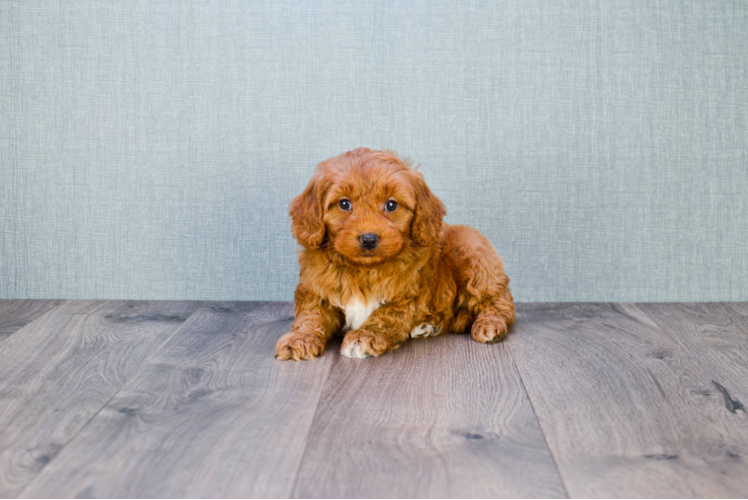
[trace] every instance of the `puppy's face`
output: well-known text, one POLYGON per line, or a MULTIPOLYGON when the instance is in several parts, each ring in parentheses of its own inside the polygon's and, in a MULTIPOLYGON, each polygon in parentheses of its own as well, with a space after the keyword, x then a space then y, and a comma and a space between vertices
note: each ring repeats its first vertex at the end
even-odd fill
POLYGON ((410 228, 415 212, 416 202, 413 190, 402 172, 393 172, 375 165, 367 172, 353 170, 333 181, 324 198, 323 206, 324 212, 323 221, 333 249, 353 264, 374 265, 396 257, 410 241, 410 228))
POLYGON ((292 202, 290 210, 293 234, 301 244, 308 248, 324 247, 339 254, 353 266, 371 267, 396 258, 412 244, 426 246, 435 244, 445 211, 443 204, 428 189, 421 174, 392 154, 364 149, 358 149, 326 161, 320 164, 305 191, 292 202))

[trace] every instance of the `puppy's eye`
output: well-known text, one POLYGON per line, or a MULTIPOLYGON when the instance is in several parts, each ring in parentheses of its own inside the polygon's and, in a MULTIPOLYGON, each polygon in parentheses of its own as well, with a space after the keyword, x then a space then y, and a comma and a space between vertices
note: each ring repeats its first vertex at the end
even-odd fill
POLYGON ((397 202, 393 200, 388 200, 385 205, 385 209, 390 212, 392 212, 396 210, 398 206, 397 202))
POLYGON ((346 199, 341 199, 338 204, 340 209, 346 211, 347 211, 351 210, 352 206, 350 201, 346 199))

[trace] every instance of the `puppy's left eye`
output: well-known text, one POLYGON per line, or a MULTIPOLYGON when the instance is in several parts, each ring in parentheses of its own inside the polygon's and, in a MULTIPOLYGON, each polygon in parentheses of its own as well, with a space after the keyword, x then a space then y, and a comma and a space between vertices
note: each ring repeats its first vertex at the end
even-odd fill
POLYGON ((398 206, 397 202, 393 200, 388 200, 385 205, 385 209, 390 212, 392 212, 396 210, 398 206))

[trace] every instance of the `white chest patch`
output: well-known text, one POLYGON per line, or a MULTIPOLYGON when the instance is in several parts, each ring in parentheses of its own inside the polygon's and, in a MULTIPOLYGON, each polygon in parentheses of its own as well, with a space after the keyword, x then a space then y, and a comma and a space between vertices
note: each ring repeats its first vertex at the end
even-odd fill
POLYGON ((346 320, 345 331, 357 329, 367 320, 372 313, 384 303, 384 301, 379 302, 373 301, 366 303, 358 299, 353 299, 342 307, 344 311, 346 320))

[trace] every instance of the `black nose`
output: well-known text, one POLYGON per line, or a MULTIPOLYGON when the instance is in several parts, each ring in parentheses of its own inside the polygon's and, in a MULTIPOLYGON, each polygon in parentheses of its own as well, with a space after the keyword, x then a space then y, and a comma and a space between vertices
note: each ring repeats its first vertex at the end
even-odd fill
POLYGON ((376 234, 370 233, 365 233, 360 236, 359 239, 361 246, 365 249, 370 250, 375 248, 378 244, 379 238, 376 234))

